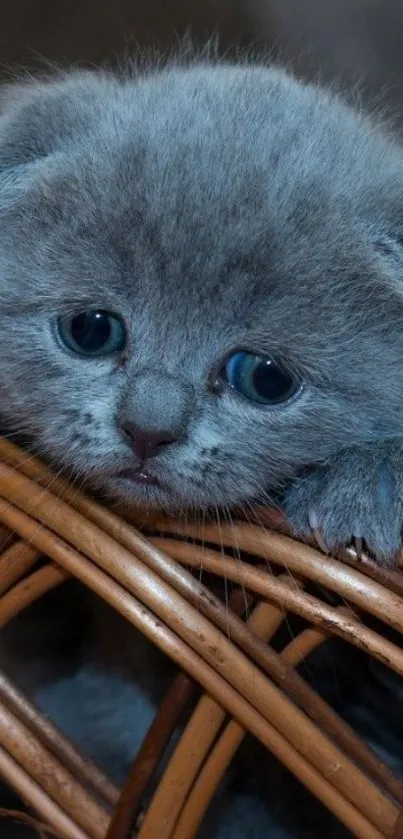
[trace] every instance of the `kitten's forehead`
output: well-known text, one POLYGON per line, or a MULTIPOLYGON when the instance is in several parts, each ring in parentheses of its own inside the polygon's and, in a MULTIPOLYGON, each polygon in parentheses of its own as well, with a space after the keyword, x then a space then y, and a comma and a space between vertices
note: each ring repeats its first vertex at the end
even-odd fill
POLYGON ((336 194, 351 193, 351 176, 357 188, 370 185, 369 168, 373 164, 385 172, 394 162, 393 148, 365 117, 351 111, 338 100, 312 86, 303 86, 282 72, 262 67, 223 67, 165 71, 124 85, 118 89, 99 86, 98 95, 104 102, 103 119, 97 111, 94 138, 98 130, 98 144, 107 166, 106 146, 109 138, 110 161, 114 170, 120 166, 129 176, 140 175, 142 169, 156 201, 159 194, 167 207, 168 192, 175 201, 179 192, 184 210, 188 188, 191 201, 231 206, 237 204, 240 212, 249 201, 249 211, 254 209, 253 204, 271 196, 289 200, 295 179, 307 190, 318 190, 322 174, 328 175, 327 192, 336 194))
MULTIPOLYGON (((198 67, 188 70, 170 70, 122 82, 109 76, 80 74, 56 85, 41 113, 42 126, 48 112, 53 134, 48 138, 50 171, 42 184, 44 216, 34 212, 32 242, 29 237, 29 214, 24 220, 35 297, 42 277, 48 299, 73 299, 128 311, 146 331, 159 332, 160 345, 169 332, 197 345, 202 339, 225 346, 236 340, 285 345, 299 333, 301 345, 318 320, 316 332, 340 328, 340 312, 351 310, 355 287, 350 278, 369 273, 362 223, 375 186, 378 197, 392 182, 397 166, 394 148, 368 124, 322 92, 299 85, 283 73, 267 68, 198 67)), ((357 283, 357 300, 363 295, 357 283)))
POLYGON ((88 142, 79 141, 77 166, 87 167, 82 176, 94 191, 92 199, 112 234, 130 251, 141 238, 169 273, 169 266, 175 265, 174 276, 181 263, 183 273, 209 276, 214 280, 228 266, 247 263, 254 275, 257 260, 268 265, 277 251, 278 261, 289 262, 309 261, 314 243, 316 259, 326 261, 326 255, 344 244, 346 254, 360 248, 362 228, 369 221, 371 203, 381 203, 383 195, 402 174, 401 157, 381 133, 377 133, 368 122, 315 88, 299 85, 282 73, 264 68, 201 68, 186 71, 172 70, 115 88, 101 85, 97 95, 104 98, 103 118, 98 117, 88 142))

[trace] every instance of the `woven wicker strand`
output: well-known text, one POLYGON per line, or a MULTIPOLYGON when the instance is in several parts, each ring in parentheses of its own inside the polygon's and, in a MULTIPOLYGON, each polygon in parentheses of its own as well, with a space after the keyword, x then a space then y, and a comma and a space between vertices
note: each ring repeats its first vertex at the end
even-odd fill
MULTIPOLYGON (((236 522, 230 527, 224 524, 220 525, 220 536, 223 546, 232 546, 235 542, 241 551, 263 557, 273 563, 286 567, 289 572, 293 572, 313 581, 346 598, 353 604, 377 617, 402 634, 403 598, 393 592, 388 591, 355 569, 348 569, 340 562, 329 557, 324 561, 323 556, 306 545, 299 545, 296 553, 294 543, 287 537, 280 534, 263 532, 257 526, 236 522)), ((191 526, 178 526, 175 522, 175 532, 183 536, 195 538, 197 531, 191 526)), ((211 525, 206 524, 204 530, 204 539, 207 543, 217 538, 215 528, 211 525)), ((164 529, 164 522, 160 521, 160 529, 164 529)), ((245 569, 247 576, 252 571, 245 569)))
MULTIPOLYGON (((289 570, 321 584, 388 623, 399 631, 403 632, 403 598, 367 579, 363 574, 347 568, 334 560, 323 561, 323 556, 303 545, 299 545, 296 557, 296 543, 283 536, 240 524, 228 529, 221 525, 218 535, 213 526, 204 526, 204 539, 237 546, 251 553, 256 552, 274 562, 279 562, 289 570)), ((215 566, 211 569, 217 571, 221 562, 222 574, 246 587, 250 584, 252 589, 313 622, 318 624, 374 655, 403 674, 403 654, 401 650, 375 634, 338 614, 321 602, 288 590, 278 589, 277 581, 267 574, 263 577, 260 589, 255 570, 245 563, 241 572, 238 563, 225 563, 222 557, 203 552, 189 544, 176 543, 175 557, 190 564, 199 564, 202 554, 204 567, 209 570, 206 564, 210 557, 215 566)), ((39 480, 45 487, 51 480, 54 491, 91 520, 102 527, 123 546, 132 551, 166 579, 177 584, 179 590, 187 597, 194 597, 203 608, 203 596, 185 576, 175 566, 167 564, 167 555, 150 550, 150 544, 118 517, 76 492, 59 479, 55 480, 46 468, 32 458, 25 458, 14 445, 0 439, 0 452, 9 462, 19 466, 24 473, 39 480)), ((197 531, 191 524, 187 527, 162 520, 154 526, 197 538, 197 531)), ((29 487, 24 500, 29 507, 29 487)), ((163 543, 170 551, 173 546, 169 543, 163 543)))
MULTIPOLYGON (((197 780, 202 779, 206 807, 202 809, 201 817, 209 804, 208 791, 213 795, 216 787, 216 782, 222 775, 209 776, 209 763, 208 756, 216 738, 226 717, 225 710, 208 696, 203 696, 177 747, 160 783, 142 827, 142 834, 151 836, 156 824, 163 824, 163 836, 171 836, 174 830, 176 835, 176 822, 187 801, 189 805, 196 789, 197 795, 197 780), (195 744, 197 744, 198 756, 195 761, 195 744)), ((270 604, 260 603, 249 617, 248 624, 259 637, 269 641, 283 620, 282 611, 270 604)), ((186 821, 191 836, 197 831, 198 822, 186 821)), ((243 735, 244 731, 238 724, 234 723, 243 735)), ((289 578, 285 584, 292 584, 289 578)))
MULTIPOLYGON (((168 555, 189 566, 199 567, 202 561, 204 570, 223 575, 228 579, 254 591, 264 597, 281 605, 285 611, 289 610, 330 632, 342 638, 360 649, 369 653, 403 676, 403 651, 398 647, 369 629, 350 614, 344 615, 311 595, 303 594, 297 589, 288 588, 275 577, 262 570, 251 567, 246 563, 238 562, 225 558, 213 551, 191 544, 150 537, 150 541, 168 555)), ((395 593, 393 597, 394 614, 384 617, 385 624, 393 622, 397 626, 399 619, 403 614, 403 597, 396 604, 395 593)), ((356 585, 355 572, 351 569, 353 576, 352 585, 356 585)), ((366 607, 366 611, 371 612, 371 602, 366 607)), ((380 614, 379 601, 375 610, 380 614)), ((289 546, 283 544, 284 554, 289 546)), ((377 595, 382 600, 382 589, 377 595)), ((310 579, 314 579, 311 568, 310 579)), ((390 592, 386 592, 386 602, 390 592)), ((346 588, 343 581, 342 589, 346 588)), ((371 581, 371 585, 378 586, 371 581)))
MULTIPOLYGON (((319 732, 315 730, 309 720, 279 692, 237 649, 178 593, 162 583, 159 577, 135 557, 122 548, 118 552, 116 544, 104 533, 77 513, 71 514, 65 504, 48 491, 36 486, 7 467, 0 465, 0 491, 15 503, 27 505, 38 519, 42 515, 48 521, 51 515, 53 528, 77 546, 84 545, 91 559, 114 574, 121 584, 137 596, 163 620, 212 667, 221 673, 236 690, 253 706, 258 705, 260 712, 267 721, 273 720, 273 705, 279 708, 278 724, 282 735, 293 743, 316 769, 326 777, 333 771, 333 783, 350 801, 363 796, 373 804, 374 823, 380 826, 387 817, 387 810, 380 801, 378 789, 358 774, 353 764, 348 765, 343 754, 319 732), (347 781, 345 770, 348 766, 350 776, 347 781), (334 766, 339 766, 339 771, 334 773, 334 766)), ((30 536, 35 544, 36 536, 34 530, 30 536)))
POLYGON ((164 700, 134 762, 109 827, 106 839, 127 839, 131 834, 141 810, 142 801, 157 767, 158 761, 163 754, 173 731, 180 719, 181 714, 193 692, 194 686, 192 682, 182 671, 176 678, 164 700))
POLYGON ((63 764, 74 776, 78 780, 91 790, 98 798, 112 808, 117 805, 119 798, 119 790, 103 774, 95 765, 81 755, 71 743, 47 718, 42 715, 28 699, 4 674, 0 672, 0 698, 7 706, 20 720, 63 764))
POLYGON ((91 839, 44 791, 38 782, 37 784, 4 749, 0 746, 0 776, 14 788, 24 801, 33 805, 39 816, 54 829, 56 835, 62 839, 91 839))
MULTIPOLYGON (((228 710, 248 728, 287 765, 299 775, 315 793, 319 790, 328 807, 335 800, 332 794, 334 787, 364 811, 372 812, 373 824, 390 831, 397 817, 397 810, 385 796, 351 764, 334 744, 329 741, 278 691, 238 651, 183 599, 174 596, 172 590, 158 584, 158 579, 145 573, 132 555, 128 559, 124 550, 119 553, 119 563, 115 562, 116 544, 108 544, 107 537, 96 539, 96 532, 91 525, 86 549, 104 565, 106 551, 109 556, 108 566, 117 572, 116 576, 140 593, 149 606, 151 602, 158 615, 158 621, 121 588, 116 598, 112 579, 105 576, 80 555, 76 554, 61 541, 30 521, 29 517, 13 508, 6 514, 5 503, 0 503, 0 515, 5 522, 34 543, 120 610, 141 629, 208 690, 225 704, 228 710), (185 644, 162 624, 166 616, 171 621, 171 627, 182 632, 185 644), (269 720, 280 725, 281 733, 275 730, 269 720), (256 708, 258 690, 260 694, 260 714, 256 708), (187 641, 196 647, 196 656, 187 645, 187 641), (237 683, 238 691, 231 688, 230 681, 237 683), (215 670, 229 677, 229 684, 215 670), (332 785, 323 779, 332 775, 332 785), (303 752, 298 755, 298 743, 303 752)), ((61 512, 63 530, 67 513, 58 499, 52 499, 41 489, 33 486, 32 493, 37 493, 44 508, 44 516, 48 521, 52 511, 53 527, 55 523, 53 504, 61 512)), ((18 494, 22 493, 23 479, 17 475, 18 494)), ((74 541, 78 541, 75 523, 71 525, 74 541)), ((9 477, 7 493, 13 485, 9 477)), ((39 504, 35 504, 34 509, 37 517, 39 504)), ((342 811, 347 818, 349 808, 342 811)), ((85 532, 82 536, 85 545, 85 532)))
MULTIPOLYGON (((133 535, 127 528, 123 527, 121 521, 92 503, 78 495, 67 486, 64 482, 59 480, 56 485, 57 492, 72 501, 78 509, 82 510, 91 516, 92 520, 108 525, 108 532, 119 539, 125 546, 132 549, 137 547, 137 539, 135 535, 133 546, 133 535)), ((385 767, 381 768, 381 776, 378 772, 381 762, 373 756, 370 760, 375 775, 399 801, 403 801, 402 785, 390 774, 385 767), (388 778, 385 784, 386 775, 388 778)), ((26 460, 23 455, 24 464, 23 465, 24 471, 37 478, 41 479, 42 484, 46 485, 52 478, 51 474, 40 464, 30 458, 26 460)), ((353 624, 349 636, 349 640, 365 648, 365 644, 368 644, 368 638, 374 638, 374 636, 367 632, 361 626, 361 631, 357 631, 357 626, 353 624)), ((334 626, 340 616, 330 610, 325 611, 323 604, 319 603, 320 620, 323 626, 323 617, 328 618, 333 630, 337 632, 339 628, 334 626)), ((18 465, 22 459, 20 451, 7 442, 4 443, 8 460, 18 465)), ((203 592, 189 591, 187 587, 180 586, 180 590, 188 597, 195 594, 197 604, 202 610, 204 605, 203 592)), ((231 569, 222 566, 222 557, 212 557, 215 561, 215 570, 221 563, 220 573, 229 574, 235 570, 239 573, 239 562, 234 569, 234 562, 231 569)), ((329 733, 345 739, 346 726, 338 725, 336 731, 333 726, 329 729, 329 733)), ((189 563, 191 558, 189 555, 192 549, 189 545, 180 545, 183 561, 183 549, 187 550, 186 558, 189 563)), ((357 758, 362 752, 362 744, 358 744, 358 749, 349 750, 353 757, 357 758)), ((385 653, 385 644, 381 638, 380 647, 380 657, 387 660, 385 653)), ((264 578, 265 588, 274 582, 265 573, 264 578)), ((292 606, 287 598, 280 600, 282 607, 292 606)), ((252 572, 245 566, 247 573, 241 581, 244 586, 247 581, 247 576, 252 572)), ((297 607, 302 605, 299 598, 296 609, 297 613, 304 614, 304 610, 297 607)), ((195 564, 200 564, 200 553, 194 558, 195 564)), ((310 701, 314 700, 316 705, 319 698, 314 697, 311 691, 310 701)), ((280 677, 284 686, 285 675, 283 671, 280 677)), ((304 615, 313 620, 312 611, 304 615)), ((231 635, 237 637, 233 626, 231 626, 231 635)), ((342 637, 346 626, 342 626, 340 633, 342 637)), ((303 602, 303 608, 307 607, 307 597, 303 602)), ((206 561, 206 551, 203 555, 204 568, 206 561)), ((220 540, 223 534, 222 528, 220 528, 220 540)), ((368 764, 368 750, 366 750, 366 760, 368 764)), ((251 646, 246 649, 251 655, 251 646)), ((225 615, 226 625, 229 617, 225 615)), ((269 670, 270 674, 275 676, 274 672, 269 670)), ((176 556, 178 553, 178 546, 176 546, 176 556)), ((402 660, 400 655, 398 666, 402 660)), ((376 643, 380 640, 375 636, 376 643)), ((391 652, 396 653, 396 647, 391 652)), ((369 640, 369 647, 371 650, 371 644, 369 640)), ((183 583, 182 578, 178 582, 183 583)), ((259 591, 255 584, 255 590, 259 591)), ((268 593, 264 589, 263 594, 268 593)), ((373 654, 377 650, 372 649, 373 654)), ((170 543, 167 547, 171 548, 170 543)), ((387 573, 391 576, 391 572, 387 573)))
MULTIPOLYGON (((336 609, 304 591, 292 578, 272 573, 181 539, 201 537, 199 527, 130 514, 134 524, 162 531, 166 536, 145 536, 118 515, 77 493, 34 458, 27 457, 8 441, 0 440, 0 506, 1 538, 8 576, 0 603, 0 626, 4 624, 29 603, 72 575, 102 597, 186 671, 209 694, 201 699, 183 734, 139 828, 138 839, 192 839, 214 791, 246 731, 250 731, 288 767, 354 834, 363 839, 391 839, 399 829, 403 787, 388 767, 380 761, 294 671, 294 666, 330 634, 338 634, 403 674, 403 655, 400 647, 365 626, 360 617, 370 613, 399 632, 403 631, 403 590, 398 572, 381 572, 368 563, 368 574, 348 555, 349 566, 261 526, 236 522, 233 527, 206 525, 202 537, 211 544, 223 543, 291 571, 300 580, 312 581, 344 598, 352 608, 336 609), (205 569, 233 580, 264 601, 257 605, 247 625, 226 609, 216 597, 180 565, 198 565, 202 556, 205 569), (285 606, 314 624, 288 645, 280 656, 264 643, 281 620, 285 606), (182 784, 174 804, 167 780, 175 776, 182 784), (40 553, 52 560, 37 571, 34 566, 40 553), (19 541, 10 542, 9 533, 18 533, 19 541), (169 824, 162 817, 170 804, 169 824), (192 757, 185 756, 185 747, 192 746, 192 757), (220 733, 226 713, 231 717, 220 733)), ((102 793, 105 804, 115 804, 117 792, 102 775, 83 769, 81 755, 69 754, 67 743, 42 727, 37 712, 23 714, 9 683, 2 695, 0 677, 0 740, 6 760, 0 762, 0 772, 20 793, 23 785, 25 800, 62 835, 74 839, 127 839, 130 816, 139 809, 141 796, 137 778, 127 783, 113 820, 89 792, 102 793), (78 833, 66 833, 66 823, 60 828, 60 806, 78 833), (126 827, 117 817, 124 804, 127 808, 126 827)), ((154 746, 151 730, 151 754, 154 746)))
MULTIPOLYGON (((328 558, 324 561, 322 555, 310 548, 296 543, 284 536, 240 523, 228 529, 222 524, 218 533, 214 526, 205 525, 203 536, 205 542, 211 541, 229 545, 236 544, 238 548, 281 564, 289 570, 323 585, 354 604, 380 618, 403 633, 403 598, 372 581, 359 572, 328 558)), ((214 570, 218 571, 217 565, 222 562, 222 574, 246 587, 250 583, 252 590, 277 602, 286 609, 290 609, 376 656, 389 666, 394 666, 397 672, 403 673, 403 654, 400 649, 372 633, 363 626, 358 627, 334 612, 320 601, 279 589, 276 596, 276 582, 269 574, 263 577, 260 590, 255 570, 245 563, 241 573, 239 563, 225 564, 222 556, 211 555, 212 562, 216 561, 214 570)), ((19 467, 23 473, 40 481, 42 487, 51 483, 54 492, 103 529, 122 545, 149 563, 156 572, 178 584, 180 590, 188 597, 200 595, 183 575, 171 565, 167 565, 167 556, 150 550, 150 544, 118 517, 76 492, 60 479, 55 479, 45 467, 33 458, 24 456, 16 446, 0 438, 0 454, 7 462, 19 467)), ((153 522, 154 528, 196 538, 200 534, 194 526, 162 519, 153 522)), ((191 545, 178 542, 175 547, 176 558, 200 566, 201 550, 191 545)), ((203 553, 203 565, 208 571, 209 552, 205 549, 203 553)), ((173 544, 160 541, 160 546, 173 550, 173 544)), ((25 504, 30 508, 29 487, 25 497, 25 504)))
POLYGON ((36 571, 9 590, 0 601, 0 629, 4 626, 13 618, 42 595, 59 585, 67 579, 69 575, 62 569, 52 564, 44 567, 36 571))
POLYGON ((40 777, 44 792, 64 810, 68 813, 72 813, 78 825, 93 839, 104 839, 109 820, 108 815, 82 787, 74 778, 39 740, 4 704, 0 703, 0 738, 2 745, 20 766, 35 780, 40 777))
POLYGON ((403 839, 403 811, 402 811, 399 817, 395 826, 395 828, 392 839, 403 839))
MULTIPOLYGON (((353 830, 358 826, 357 836, 369 837, 369 839, 382 835, 370 826, 363 831, 361 825, 363 821, 355 809, 347 804, 342 797, 335 793, 330 784, 325 781, 291 748, 269 727, 262 734, 262 724, 257 716, 250 713, 250 709, 229 695, 224 682, 218 681, 218 694, 223 697, 229 707, 235 714, 240 710, 239 717, 245 716, 245 725, 251 730, 288 765, 290 769, 303 778, 308 787, 333 809, 353 830)), ((149 637, 159 640, 161 646, 175 661, 184 661, 189 671, 193 671, 197 677, 205 686, 207 690, 217 691, 217 685, 208 669, 201 663, 195 666, 194 661, 191 657, 186 655, 186 648, 182 647, 166 633, 158 620, 156 624, 152 616, 143 610, 141 614, 143 620, 149 617, 149 622, 143 625, 143 629, 150 630, 149 637), (153 628, 158 637, 152 635, 153 628)), ((38 803, 34 799, 29 802, 36 808, 38 803)), ((131 611, 126 602, 127 614, 131 611)), ((102 589, 93 587, 102 594, 102 589)))
POLYGON ((0 596, 25 575, 28 570, 34 566, 39 557, 39 552, 23 542, 17 542, 11 546, 1 554, 0 596))
MULTIPOLYGON (((139 813, 141 798, 140 792, 144 785, 145 776, 151 777, 156 769, 157 761, 157 756, 161 757, 167 744, 167 736, 171 734, 176 722, 179 718, 181 708, 185 706, 190 696, 194 691, 194 682, 193 684, 183 672, 178 674, 163 702, 135 760, 121 798, 121 806, 117 808, 116 812, 109 828, 107 839, 126 839, 130 833, 130 826, 134 825, 136 815, 139 813), (169 730, 168 719, 171 719, 171 729, 169 730)), ((250 608, 252 602, 241 589, 237 589, 232 592, 228 607, 237 615, 241 615, 250 608)), ((190 757, 189 774, 191 778, 194 767, 194 749, 187 753, 190 757)))
MULTIPOLYGON (((235 720, 231 720, 226 726, 214 748, 209 755, 183 807, 179 818, 171 835, 178 839, 191 839, 195 836, 214 793, 218 782, 224 775, 243 740, 246 732, 235 720)), ((320 629, 307 629, 289 643, 283 652, 281 658, 292 666, 296 665, 318 646, 326 641, 327 635, 320 629)), ((272 617, 269 612, 274 608, 266 604, 260 603, 250 618, 258 635, 265 635, 264 631, 267 624, 267 619, 272 617)), ((283 617, 280 610, 276 610, 277 615, 272 618, 270 631, 272 631, 277 618, 279 623, 283 617)))
POLYGON ((43 496, 43 493, 42 494, 43 496))

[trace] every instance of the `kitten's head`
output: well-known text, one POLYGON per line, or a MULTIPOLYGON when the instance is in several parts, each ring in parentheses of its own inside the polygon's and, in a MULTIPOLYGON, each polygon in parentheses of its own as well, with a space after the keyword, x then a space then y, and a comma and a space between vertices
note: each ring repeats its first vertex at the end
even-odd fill
POLYGON ((403 247, 403 154, 382 132, 325 93, 292 80, 279 70, 256 67, 195 65, 120 78, 100 73, 74 73, 49 82, 28 84, 5 90, 0 130, 0 412, 2 427, 28 436, 35 450, 111 495, 172 507, 240 504, 281 486, 301 469, 356 441, 403 433, 403 247))

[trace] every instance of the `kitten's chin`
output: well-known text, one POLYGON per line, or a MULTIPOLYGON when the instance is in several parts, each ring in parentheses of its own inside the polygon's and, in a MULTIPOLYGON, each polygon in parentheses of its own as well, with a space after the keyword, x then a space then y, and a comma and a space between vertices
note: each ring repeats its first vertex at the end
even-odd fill
POLYGON ((104 489, 111 500, 118 500, 143 507, 150 508, 173 507, 172 500, 172 493, 163 485, 158 480, 154 479, 146 473, 141 473, 132 475, 128 473, 107 479, 104 484, 104 489))
POLYGON ((138 507, 146 511, 160 511, 174 515, 185 510, 197 508, 201 509, 210 506, 204 498, 196 498, 191 486, 181 485, 180 491, 176 491, 174 486, 164 483, 159 479, 154 479, 146 473, 141 474, 136 473, 132 474, 127 473, 119 476, 107 476, 102 481, 98 480, 88 487, 92 492, 95 488, 96 493, 105 499, 105 496, 111 503, 122 502, 126 505, 138 507))
POLYGON ((140 478, 136 475, 134 479, 129 475, 121 477, 109 477, 105 480, 89 486, 90 491, 95 489, 96 494, 111 501, 112 503, 121 502, 126 505, 133 505, 147 511, 161 511, 174 515, 190 509, 209 509, 211 501, 194 492, 191 486, 181 485, 179 492, 175 488, 159 481, 154 481, 145 476, 140 478))
MULTIPOLYGON (((139 507, 145 510, 160 511, 174 515, 187 510, 207 511, 223 507, 232 508, 241 505, 245 500, 246 494, 242 496, 226 493, 222 486, 208 489, 183 478, 167 481, 144 468, 131 469, 126 467, 113 473, 99 474, 87 478, 87 487, 89 491, 104 499, 108 499, 112 504, 118 502, 139 507)), ((250 498, 254 497, 251 492, 250 498)))

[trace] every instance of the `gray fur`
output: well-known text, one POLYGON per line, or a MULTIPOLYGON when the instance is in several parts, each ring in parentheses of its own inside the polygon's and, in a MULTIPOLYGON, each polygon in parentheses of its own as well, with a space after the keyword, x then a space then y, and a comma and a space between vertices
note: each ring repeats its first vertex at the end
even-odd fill
MULTIPOLYGON (((267 68, 205 65, 121 78, 103 73, 76 73, 48 83, 21 86, 5 92, 0 127, 0 274, 1 278, 0 381, 3 421, 10 430, 27 432, 39 451, 114 496, 125 493, 136 500, 178 507, 240 504, 286 484, 304 467, 330 460, 339 450, 369 442, 382 453, 385 439, 402 437, 403 354, 401 277, 403 272, 401 191, 403 187, 403 153, 382 131, 325 92, 298 83, 280 71, 267 68), (298 399, 283 408, 261 409, 225 390, 217 395, 208 385, 211 372, 232 346, 270 353, 302 376, 306 388, 298 399), (123 370, 109 360, 88 361, 70 355, 56 342, 52 323, 58 314, 93 306, 114 310, 128 323, 131 342, 123 370), (109 470, 137 465, 120 427, 129 418, 150 428, 180 425, 181 440, 153 458, 152 472, 168 483, 167 491, 132 487, 107 476, 109 470)), ((372 523, 371 544, 382 555, 395 545, 401 522, 398 503, 388 535, 381 521, 372 523)), ((365 450, 361 469, 354 449, 357 495, 366 471, 365 450)), ((336 494, 343 496, 343 482, 353 480, 347 463, 336 494)), ((375 516, 381 516, 376 497, 371 499, 375 516)), ((350 520, 340 533, 343 540, 350 529, 350 520)))
MULTIPOLYGON (((3 431, 21 438, 59 469, 107 496, 170 509, 229 507, 281 497, 296 531, 306 533, 314 517, 331 547, 362 535, 381 561, 391 560, 400 545, 403 503, 403 212, 403 152, 381 127, 321 89, 299 83, 282 71, 261 66, 211 65, 206 62, 117 76, 103 72, 79 72, 3 88, 0 125, 0 414, 3 431), (240 347, 272 355, 303 380, 302 392, 286 406, 257 407, 215 382, 220 364, 231 349, 240 347), (123 359, 85 360, 66 351, 55 334, 56 317, 96 307, 118 313, 127 325, 130 343, 123 359), (177 441, 154 453, 150 467, 165 488, 138 486, 112 476, 113 471, 140 466, 122 426, 131 422, 154 433, 169 431, 177 441)), ((136 707, 125 668, 110 678, 99 700, 100 720, 92 712, 99 674, 89 647, 73 678, 61 674, 53 685, 36 683, 36 698, 107 767, 129 761, 127 708, 136 707), (69 711, 81 704, 102 733, 113 715, 108 745, 87 733, 69 711), (118 717, 122 728, 120 757, 116 755, 118 717)), ((237 827, 224 820, 223 837, 280 835, 280 824, 248 805, 237 827)), ((144 726, 150 714, 149 699, 144 699, 144 726)))

